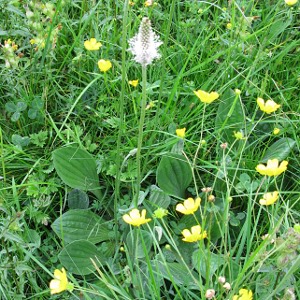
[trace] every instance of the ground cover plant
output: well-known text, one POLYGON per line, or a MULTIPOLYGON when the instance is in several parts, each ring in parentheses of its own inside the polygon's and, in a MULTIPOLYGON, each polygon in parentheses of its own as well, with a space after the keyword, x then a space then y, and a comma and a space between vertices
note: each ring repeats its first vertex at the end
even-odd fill
POLYGON ((300 144, 299 99, 300 7, 297 0, 263 1, 246 0, 187 1, 165 0, 154 1, 34 0, 30 1, 2 0, 0 24, 0 90, 1 112, 0 145, 1 156, 0 211, 0 299, 243 299, 298 299, 300 295, 299 152, 300 144))

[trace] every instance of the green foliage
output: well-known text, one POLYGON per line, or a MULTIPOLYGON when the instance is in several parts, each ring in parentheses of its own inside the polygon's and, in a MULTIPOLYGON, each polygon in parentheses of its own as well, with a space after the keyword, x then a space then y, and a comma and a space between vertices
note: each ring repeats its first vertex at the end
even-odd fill
POLYGON ((89 199, 88 195, 84 192, 80 190, 76 189, 74 189, 68 193, 68 207, 71 209, 87 209, 89 206, 89 199))
POLYGON ((55 270, 64 267, 75 288, 72 294, 65 292, 53 297, 67 299, 170 299, 205 300, 207 289, 215 289, 215 300, 232 299, 242 287, 253 291, 253 300, 292 299, 299 297, 299 232, 298 228, 300 203, 298 195, 300 179, 299 168, 299 68, 299 3, 291 7, 280 1, 186 1, 162 0, 147 8, 142 0, 129 7, 127 1, 71 1, 67 0, 35 1, 2 0, 0 4, 0 101, 3 113, 0 122, 0 299, 50 299, 49 284, 55 270), (136 34, 142 17, 148 17, 163 42, 159 49, 162 58, 148 66, 144 75, 141 67, 132 60, 127 41, 136 34), (255 170, 256 164, 275 158, 289 161, 286 173, 275 177, 263 177, 255 170), (150 222, 138 228, 125 223, 122 216, 134 208, 134 203, 139 210, 146 209, 150 222), (182 231, 198 224, 207 232, 207 238, 195 243, 184 243, 182 231), (201 197, 201 205, 194 214, 182 215, 175 207, 188 197, 201 197), (267 114, 260 111, 256 102, 257 97, 273 100, 281 106, 275 113, 267 114), (199 90, 219 92, 220 98, 210 104, 202 104, 192 91, 199 90), (279 190, 279 198, 272 206, 262 206, 259 202, 264 193, 279 190), (103 44, 97 51, 86 51, 83 42, 93 37, 103 44), (107 73, 100 72, 97 65, 98 59, 109 59, 113 66, 107 73), (232 288, 227 291, 218 280, 223 275, 232 288), (186 138, 175 137, 178 128, 186 128, 186 138), (136 79, 140 82, 135 88, 127 81, 136 79), (278 134, 272 133, 275 127, 281 129, 278 134))
POLYGON ((228 143, 232 143, 234 140, 234 133, 245 129, 245 121, 244 110, 241 102, 238 96, 230 89, 226 90, 222 96, 222 100, 218 107, 217 116, 215 120, 215 124, 216 130, 219 134, 221 140, 225 141, 228 143))
POLYGON ((51 226, 55 233, 62 239, 64 243, 70 243, 77 240, 81 240, 84 238, 88 241, 95 244, 109 239, 113 237, 111 226, 111 221, 106 221, 92 212, 88 210, 76 209, 68 211, 54 221, 51 226))
POLYGON ((157 181, 159 186, 165 193, 181 198, 185 198, 185 191, 187 187, 188 187, 192 180, 192 173, 191 168, 185 157, 183 155, 173 154, 170 154, 163 156, 158 167, 157 172, 157 181))
POLYGON ((290 153, 293 149, 296 143, 293 139, 289 138, 281 138, 272 144, 266 151, 261 161, 264 163, 271 159, 277 158, 280 162, 281 161, 287 158, 290 153))
POLYGON ((58 174, 65 184, 66 184, 73 188, 80 189, 86 191, 91 191, 100 201, 102 198, 102 193, 100 192, 100 188, 98 176, 96 171, 97 169, 95 159, 86 151, 77 147, 70 146, 64 148, 58 149, 53 152, 53 160, 55 168, 58 174))
POLYGON ((104 253, 103 251, 99 251, 96 246, 92 243, 86 240, 78 240, 72 242, 64 247, 62 251, 58 255, 60 261, 68 270, 74 274, 81 275, 87 275, 93 273, 95 270, 95 264, 100 262, 103 263, 109 258, 112 253, 112 251, 104 253))

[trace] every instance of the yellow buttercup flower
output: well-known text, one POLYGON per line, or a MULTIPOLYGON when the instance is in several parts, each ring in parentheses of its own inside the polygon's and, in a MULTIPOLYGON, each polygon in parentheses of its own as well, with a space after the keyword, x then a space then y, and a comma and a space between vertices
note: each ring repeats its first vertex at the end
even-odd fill
POLYGON ((138 85, 139 81, 140 80, 131 80, 127 82, 134 87, 136 87, 138 85))
POLYGON ((92 51, 99 50, 102 45, 100 42, 97 42, 96 38, 91 38, 91 39, 84 42, 84 46, 87 50, 92 51))
POLYGON ((146 220, 146 211, 144 208, 140 214, 140 211, 137 209, 133 209, 127 214, 123 215, 123 220, 127 223, 134 226, 139 226, 143 224, 147 223, 151 221, 151 218, 147 218, 146 220))
POLYGON ((272 159, 267 161, 267 166, 266 166, 262 164, 257 165, 256 168, 257 172, 258 172, 262 175, 273 176, 277 176, 287 170, 288 161, 285 161, 285 160, 280 163, 280 166, 278 159, 272 159))
POLYGON ((295 5, 298 1, 299 0, 285 0, 285 3, 290 6, 291 6, 295 5))
POLYGON ((240 289, 239 291, 239 295, 234 295, 232 299, 233 300, 253 300, 253 294, 251 290, 244 289, 240 289))
POLYGON ((259 106, 260 110, 268 114, 272 114, 271 113, 276 111, 281 105, 278 104, 272 100, 268 100, 265 102, 263 98, 258 97, 257 99, 257 103, 259 106))
POLYGON ((209 93, 202 90, 193 91, 195 92, 193 93, 199 98, 201 102, 206 103, 211 103, 215 100, 219 98, 219 94, 217 92, 213 92, 209 93))
POLYGON ((277 191, 273 191, 275 192, 269 192, 264 194, 262 199, 259 200, 259 203, 262 205, 266 205, 266 206, 274 204, 278 199, 279 197, 279 192, 277 191))
POLYGON ((194 242, 199 241, 207 237, 207 232, 205 231, 202 232, 201 226, 200 225, 196 225, 196 226, 191 227, 191 230, 185 229, 182 232, 183 237, 184 235, 183 241, 188 242, 194 242))
POLYGON ((201 200, 202 199, 198 197, 194 200, 193 198, 189 198, 185 200, 184 200, 183 204, 181 203, 177 204, 176 207, 176 211, 178 211, 182 213, 183 214, 187 215, 192 214, 196 211, 197 211, 200 205, 201 200))
POLYGON ((72 291, 74 287, 73 284, 68 282, 67 276, 66 272, 64 268, 60 269, 62 270, 56 269, 55 268, 54 275, 54 280, 53 278, 50 282, 50 293, 52 294, 56 294, 66 290, 72 291))
POLYGON ((105 72, 106 72, 112 67, 112 63, 108 60, 100 59, 98 62, 98 66, 100 70, 100 71, 105 72))
POLYGON ((183 129, 176 129, 176 135, 181 138, 184 138, 185 136, 186 128, 181 128, 183 129))
POLYGON ((274 128, 273 130, 273 134, 276 135, 280 133, 280 129, 278 128, 274 128))

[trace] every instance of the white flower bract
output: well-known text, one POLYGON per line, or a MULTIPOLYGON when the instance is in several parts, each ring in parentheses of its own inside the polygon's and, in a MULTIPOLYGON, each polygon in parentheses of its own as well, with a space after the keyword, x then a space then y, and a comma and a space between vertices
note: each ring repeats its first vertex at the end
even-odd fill
POLYGON ((144 17, 140 25, 138 34, 129 40, 129 44, 130 46, 128 50, 134 55, 134 60, 144 66, 151 64, 154 59, 160 58, 160 54, 158 52, 158 48, 162 43, 157 35, 153 31, 151 27, 151 21, 146 17, 144 17))

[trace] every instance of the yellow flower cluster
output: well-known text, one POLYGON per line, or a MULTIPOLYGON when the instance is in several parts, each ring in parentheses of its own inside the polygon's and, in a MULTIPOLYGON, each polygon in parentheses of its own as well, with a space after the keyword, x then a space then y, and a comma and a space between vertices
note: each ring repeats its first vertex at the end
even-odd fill
MULTIPOLYGON (((95 39, 97 38, 90 38, 90 39, 85 41, 84 44, 85 49, 89 51, 94 51, 99 50, 102 46, 101 42, 99 42, 95 39)), ((112 63, 108 60, 100 59, 98 62, 98 66, 101 72, 106 72, 110 69, 112 68, 112 63)))
MULTIPOLYGON (((122 219, 128 224, 138 227, 151 221, 151 218, 146 218, 146 211, 144 208, 141 212, 137 209, 132 209, 129 213, 122 216, 122 219)), ((190 242, 194 242, 199 241, 207 237, 207 232, 202 230, 200 225, 196 225, 188 229, 184 229, 182 232, 183 237, 183 241, 190 242)), ((192 214, 197 211, 200 205, 201 200, 198 196, 196 199, 190 198, 186 199, 183 203, 176 204, 176 210, 186 215, 192 214)), ((154 218, 161 219, 166 216, 167 216, 168 212, 167 210, 162 208, 158 208, 153 215, 154 218)))

